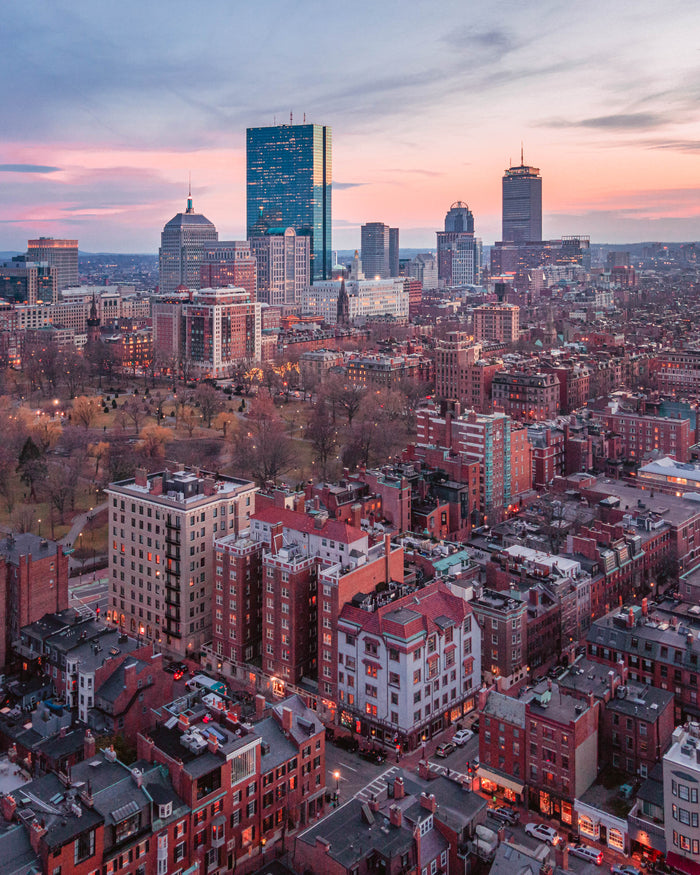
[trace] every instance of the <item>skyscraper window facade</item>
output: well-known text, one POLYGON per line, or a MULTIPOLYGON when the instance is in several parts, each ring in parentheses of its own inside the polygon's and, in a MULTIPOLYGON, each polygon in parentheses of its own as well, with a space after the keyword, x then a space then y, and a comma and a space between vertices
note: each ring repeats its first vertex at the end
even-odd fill
POLYGON ((479 283, 481 268, 481 240, 474 237, 474 219, 473 214, 466 203, 459 201, 452 205, 445 218, 444 231, 437 232, 438 268, 438 278, 441 285, 448 287, 479 283))
POLYGON ((510 168, 505 171, 502 181, 502 242, 533 242, 542 240, 542 179, 538 168, 524 165, 521 152, 521 164, 510 168))
POLYGON ((205 246, 218 241, 218 233, 214 225, 204 215, 195 213, 191 196, 187 200, 186 212, 178 214, 166 224, 161 235, 161 245, 159 251, 159 290, 161 294, 171 294, 181 285, 194 290, 201 288, 201 267, 203 260, 205 246))
POLYGON ((313 124, 302 124, 247 129, 247 230, 249 238, 277 229, 293 228, 298 235, 307 235, 310 239, 310 271, 312 281, 331 278, 332 259, 331 238, 332 139, 330 127, 313 124))

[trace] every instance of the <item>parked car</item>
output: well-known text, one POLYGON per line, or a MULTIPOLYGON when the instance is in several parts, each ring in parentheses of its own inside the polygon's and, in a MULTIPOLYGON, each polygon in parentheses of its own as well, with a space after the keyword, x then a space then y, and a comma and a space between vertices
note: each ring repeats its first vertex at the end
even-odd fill
POLYGON ((351 752, 357 751, 359 747, 357 740, 350 736, 344 735, 339 735, 332 741, 336 746, 344 750, 351 752))
POLYGON ((602 851, 586 845, 574 845, 569 848, 569 854, 580 858, 588 862, 594 863, 596 865, 601 865, 603 860, 603 853, 602 851))
POLYGON ((459 729, 454 735, 452 739, 453 743, 460 747, 470 740, 474 735, 473 731, 469 729, 459 729))
POLYGON ((519 812, 506 806, 502 806, 488 809, 487 814, 498 821, 511 825, 515 825, 520 821, 519 812))
POLYGON ((377 764, 381 764, 385 762, 386 756, 384 752, 379 750, 373 749, 368 750, 362 749, 359 752, 359 757, 369 762, 373 762, 377 764))
POLYGON ((641 871, 635 867, 631 865, 627 864, 622 864, 618 865, 614 865, 610 867, 610 872, 614 875, 642 875, 641 871))
POLYGON ((554 828, 538 823, 529 823, 524 826, 524 831, 529 835, 552 846, 560 844, 561 838, 554 828))
POLYGON ((439 757, 447 757, 456 750, 456 745, 451 742, 444 742, 439 744, 434 754, 439 757))

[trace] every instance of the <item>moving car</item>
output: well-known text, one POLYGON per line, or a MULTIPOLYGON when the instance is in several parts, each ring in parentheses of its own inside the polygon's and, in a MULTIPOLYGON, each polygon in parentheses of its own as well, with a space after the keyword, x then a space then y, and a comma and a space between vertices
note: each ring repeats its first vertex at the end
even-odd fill
POLYGON ((588 862, 594 863, 596 865, 601 865, 603 860, 603 853, 602 851, 586 845, 574 845, 569 848, 569 854, 580 858, 588 862))
POLYGON ((459 729, 453 736, 452 742, 460 747, 470 740, 474 735, 472 731, 468 729, 459 729))
POLYGON ((503 823, 514 825, 519 822, 519 812, 506 806, 502 806, 488 809, 487 814, 493 818, 503 823))
POLYGON ((642 875, 641 871, 635 867, 631 865, 627 864, 621 864, 619 865, 614 865, 610 867, 611 875, 642 875))
POLYGON ((524 831, 531 836, 550 845, 555 846, 560 843, 561 838, 554 828, 543 824, 533 823, 529 823, 524 826, 524 831))
POLYGON ((451 742, 444 742, 439 744, 434 754, 439 757, 447 757, 456 750, 456 746, 451 742))

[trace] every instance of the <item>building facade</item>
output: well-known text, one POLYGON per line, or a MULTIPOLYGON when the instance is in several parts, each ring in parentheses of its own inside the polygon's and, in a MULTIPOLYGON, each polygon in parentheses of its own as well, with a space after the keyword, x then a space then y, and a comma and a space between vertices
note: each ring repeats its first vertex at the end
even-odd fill
POLYGON ((521 165, 509 167, 505 172, 502 181, 502 242, 533 242, 542 240, 542 179, 538 168, 525 165, 521 153, 521 165))
POLYGON ((301 306, 303 315, 314 316, 329 324, 336 324, 338 320, 338 302, 343 287, 347 296, 347 315, 350 323, 362 324, 372 318, 387 317, 396 320, 407 320, 409 311, 409 296, 402 278, 383 280, 349 280, 317 282, 303 291, 301 306))
POLYGON ((133 479, 112 483, 106 491, 109 497, 109 557, 110 599, 107 617, 123 630, 160 643, 164 651, 180 656, 195 653, 211 636, 214 566, 213 536, 243 531, 255 509, 255 484, 229 477, 211 475, 184 468, 148 475, 140 468, 133 479))
POLYGON ((205 216, 194 211, 191 195, 187 200, 186 212, 178 214, 166 224, 161 235, 161 243, 159 251, 159 293, 164 294, 171 294, 181 286, 195 290, 201 288, 201 269, 204 247, 217 242, 218 234, 214 225, 205 216))
POLYGON ((310 285, 310 236, 297 233, 290 227, 281 232, 269 231, 265 234, 251 236, 249 243, 257 265, 258 300, 271 306, 280 307, 298 308, 302 297, 302 292, 310 285))
POLYGON ((272 228, 293 228, 297 234, 309 235, 310 240, 310 274, 312 282, 331 279, 332 259, 331 235, 332 225, 332 139, 330 127, 313 124, 295 125, 291 124, 247 129, 247 229, 249 238, 272 228))
POLYGON ((473 312, 474 326, 474 336, 477 341, 490 341, 500 343, 515 343, 519 337, 519 325, 520 309, 518 305, 498 303, 499 304, 488 304, 475 308, 473 312))
POLYGON ((72 286, 77 286, 79 282, 78 265, 78 240, 68 239, 58 239, 47 237, 42 237, 37 239, 29 240, 27 255, 28 260, 36 262, 45 262, 56 271, 56 283, 58 292, 72 286))
POLYGON ((446 215, 443 231, 437 231, 437 254, 438 278, 441 285, 449 287, 478 283, 480 278, 481 264, 481 241, 474 236, 474 217, 466 203, 460 201, 453 204, 446 215))
POLYGON ((200 288, 223 288, 231 286, 245 289, 253 300, 257 300, 257 271, 256 260, 248 241, 220 241, 214 246, 204 246, 200 271, 200 288))
POLYGON ((390 227, 380 222, 373 222, 361 225, 361 259, 364 272, 368 278, 386 279, 398 276, 399 229, 390 227))

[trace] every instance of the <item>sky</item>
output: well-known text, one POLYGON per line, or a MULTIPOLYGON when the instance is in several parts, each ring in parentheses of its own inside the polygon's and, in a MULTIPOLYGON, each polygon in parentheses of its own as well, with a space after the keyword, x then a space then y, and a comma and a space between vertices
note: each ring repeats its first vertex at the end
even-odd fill
POLYGON ((435 234, 452 202, 465 200, 473 211, 477 235, 489 244, 500 237, 501 179, 505 167, 519 162, 522 141, 526 163, 539 167, 543 178, 543 235, 589 234, 593 242, 700 240, 700 5, 694 0, 588 0, 584 3, 555 0, 440 0, 354 0, 353 4, 332 0, 186 0, 7 0, 2 9, 0 183, 0 250, 23 250, 31 236, 77 237, 83 251, 156 253, 163 224, 184 208, 190 172, 195 209, 214 221, 221 239, 245 238, 245 127, 304 120, 333 127, 333 246, 342 249, 358 247, 362 222, 381 221, 400 228, 401 247, 435 248, 435 234))

